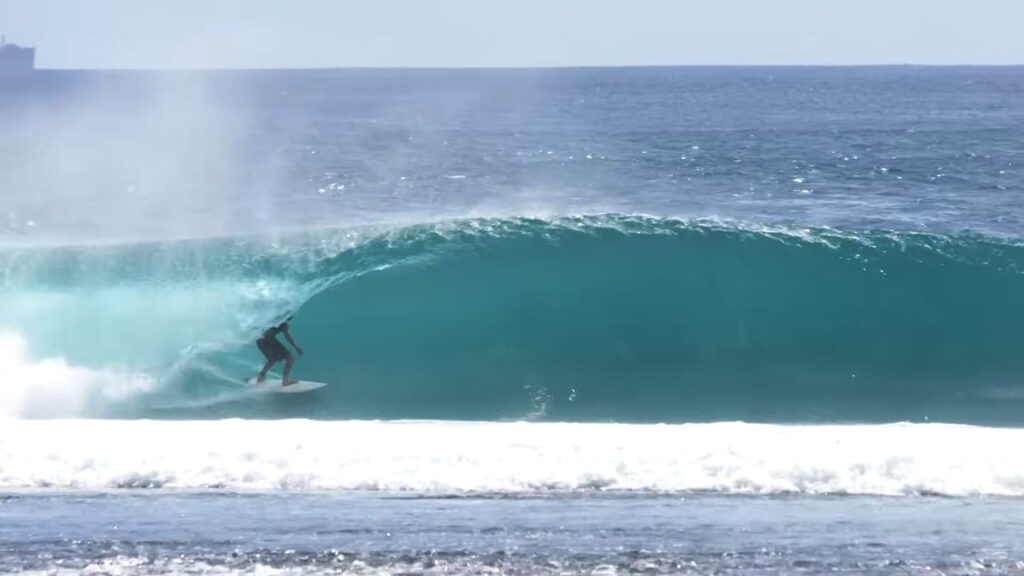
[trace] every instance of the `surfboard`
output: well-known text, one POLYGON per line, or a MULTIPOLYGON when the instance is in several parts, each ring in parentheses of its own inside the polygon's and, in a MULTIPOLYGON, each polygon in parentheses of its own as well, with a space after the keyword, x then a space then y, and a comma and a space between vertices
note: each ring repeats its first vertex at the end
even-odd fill
POLYGON ((300 393, 315 390, 327 386, 325 383, 310 381, 298 381, 297 383, 286 386, 282 386, 280 377, 272 378, 268 374, 268 378, 262 383, 257 384, 255 377, 248 379, 247 382, 253 385, 261 392, 279 393, 300 393))

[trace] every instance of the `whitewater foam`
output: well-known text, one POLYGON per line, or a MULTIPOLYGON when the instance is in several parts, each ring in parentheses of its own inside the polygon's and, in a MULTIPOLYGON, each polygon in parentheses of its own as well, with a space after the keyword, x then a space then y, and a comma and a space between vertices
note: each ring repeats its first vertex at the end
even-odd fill
POLYGON ((0 417, 65 417, 82 415, 110 403, 119 401, 151 390, 155 383, 148 375, 117 370, 97 370, 71 365, 61 358, 32 359, 25 339, 17 333, 2 332, 0 338, 0 417))
POLYGON ((409 421, 223 421, 5 420, 0 421, 0 488, 8 490, 39 488, 94 490, 133 488, 252 490, 406 491, 431 494, 526 493, 541 491, 639 491, 664 493, 711 492, 749 494, 800 493, 804 494, 947 495, 1024 495, 1024 462, 1006 456, 1006 447, 1024 442, 1024 429, 1002 429, 940 424, 786 426, 739 423, 663 425, 409 421))

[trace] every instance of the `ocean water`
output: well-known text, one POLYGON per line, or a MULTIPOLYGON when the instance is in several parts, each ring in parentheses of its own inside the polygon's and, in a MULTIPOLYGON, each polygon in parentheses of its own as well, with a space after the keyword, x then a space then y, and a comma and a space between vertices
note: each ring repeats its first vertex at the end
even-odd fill
POLYGON ((1024 315, 1024 68, 865 67, 504 70, 388 70, 174 73, 45 71, 0 81, 0 569, 33 573, 887 573, 1024 573, 1024 467, 1014 450, 1024 441, 1024 364, 1019 335, 1024 315), (299 396, 259 393, 244 383, 263 364, 253 342, 264 327, 294 313, 293 334, 305 349, 294 375, 331 385, 299 396))

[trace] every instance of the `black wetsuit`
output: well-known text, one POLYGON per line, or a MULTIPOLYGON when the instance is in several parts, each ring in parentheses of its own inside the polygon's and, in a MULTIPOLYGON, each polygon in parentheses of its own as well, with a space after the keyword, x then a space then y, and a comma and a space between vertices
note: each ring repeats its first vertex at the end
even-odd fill
POLYGON ((275 362, 287 360, 291 355, 287 349, 281 342, 277 340, 276 336, 288 328, 288 323, 286 322, 278 326, 267 329, 257 343, 258 348, 269 361, 275 362))

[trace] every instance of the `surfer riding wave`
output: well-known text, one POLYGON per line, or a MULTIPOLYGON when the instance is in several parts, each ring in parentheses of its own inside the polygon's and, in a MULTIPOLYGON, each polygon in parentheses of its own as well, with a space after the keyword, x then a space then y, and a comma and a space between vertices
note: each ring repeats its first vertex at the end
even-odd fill
POLYGON ((284 361, 285 363, 282 379, 282 386, 288 386, 299 382, 288 378, 294 363, 294 358, 285 346, 277 339, 277 335, 283 333, 286 339, 300 356, 304 354, 303 350, 295 341, 289 331, 290 317, 278 325, 267 329, 257 341, 257 346, 267 360, 256 380, 258 384, 264 382, 269 371, 277 362, 284 361))

